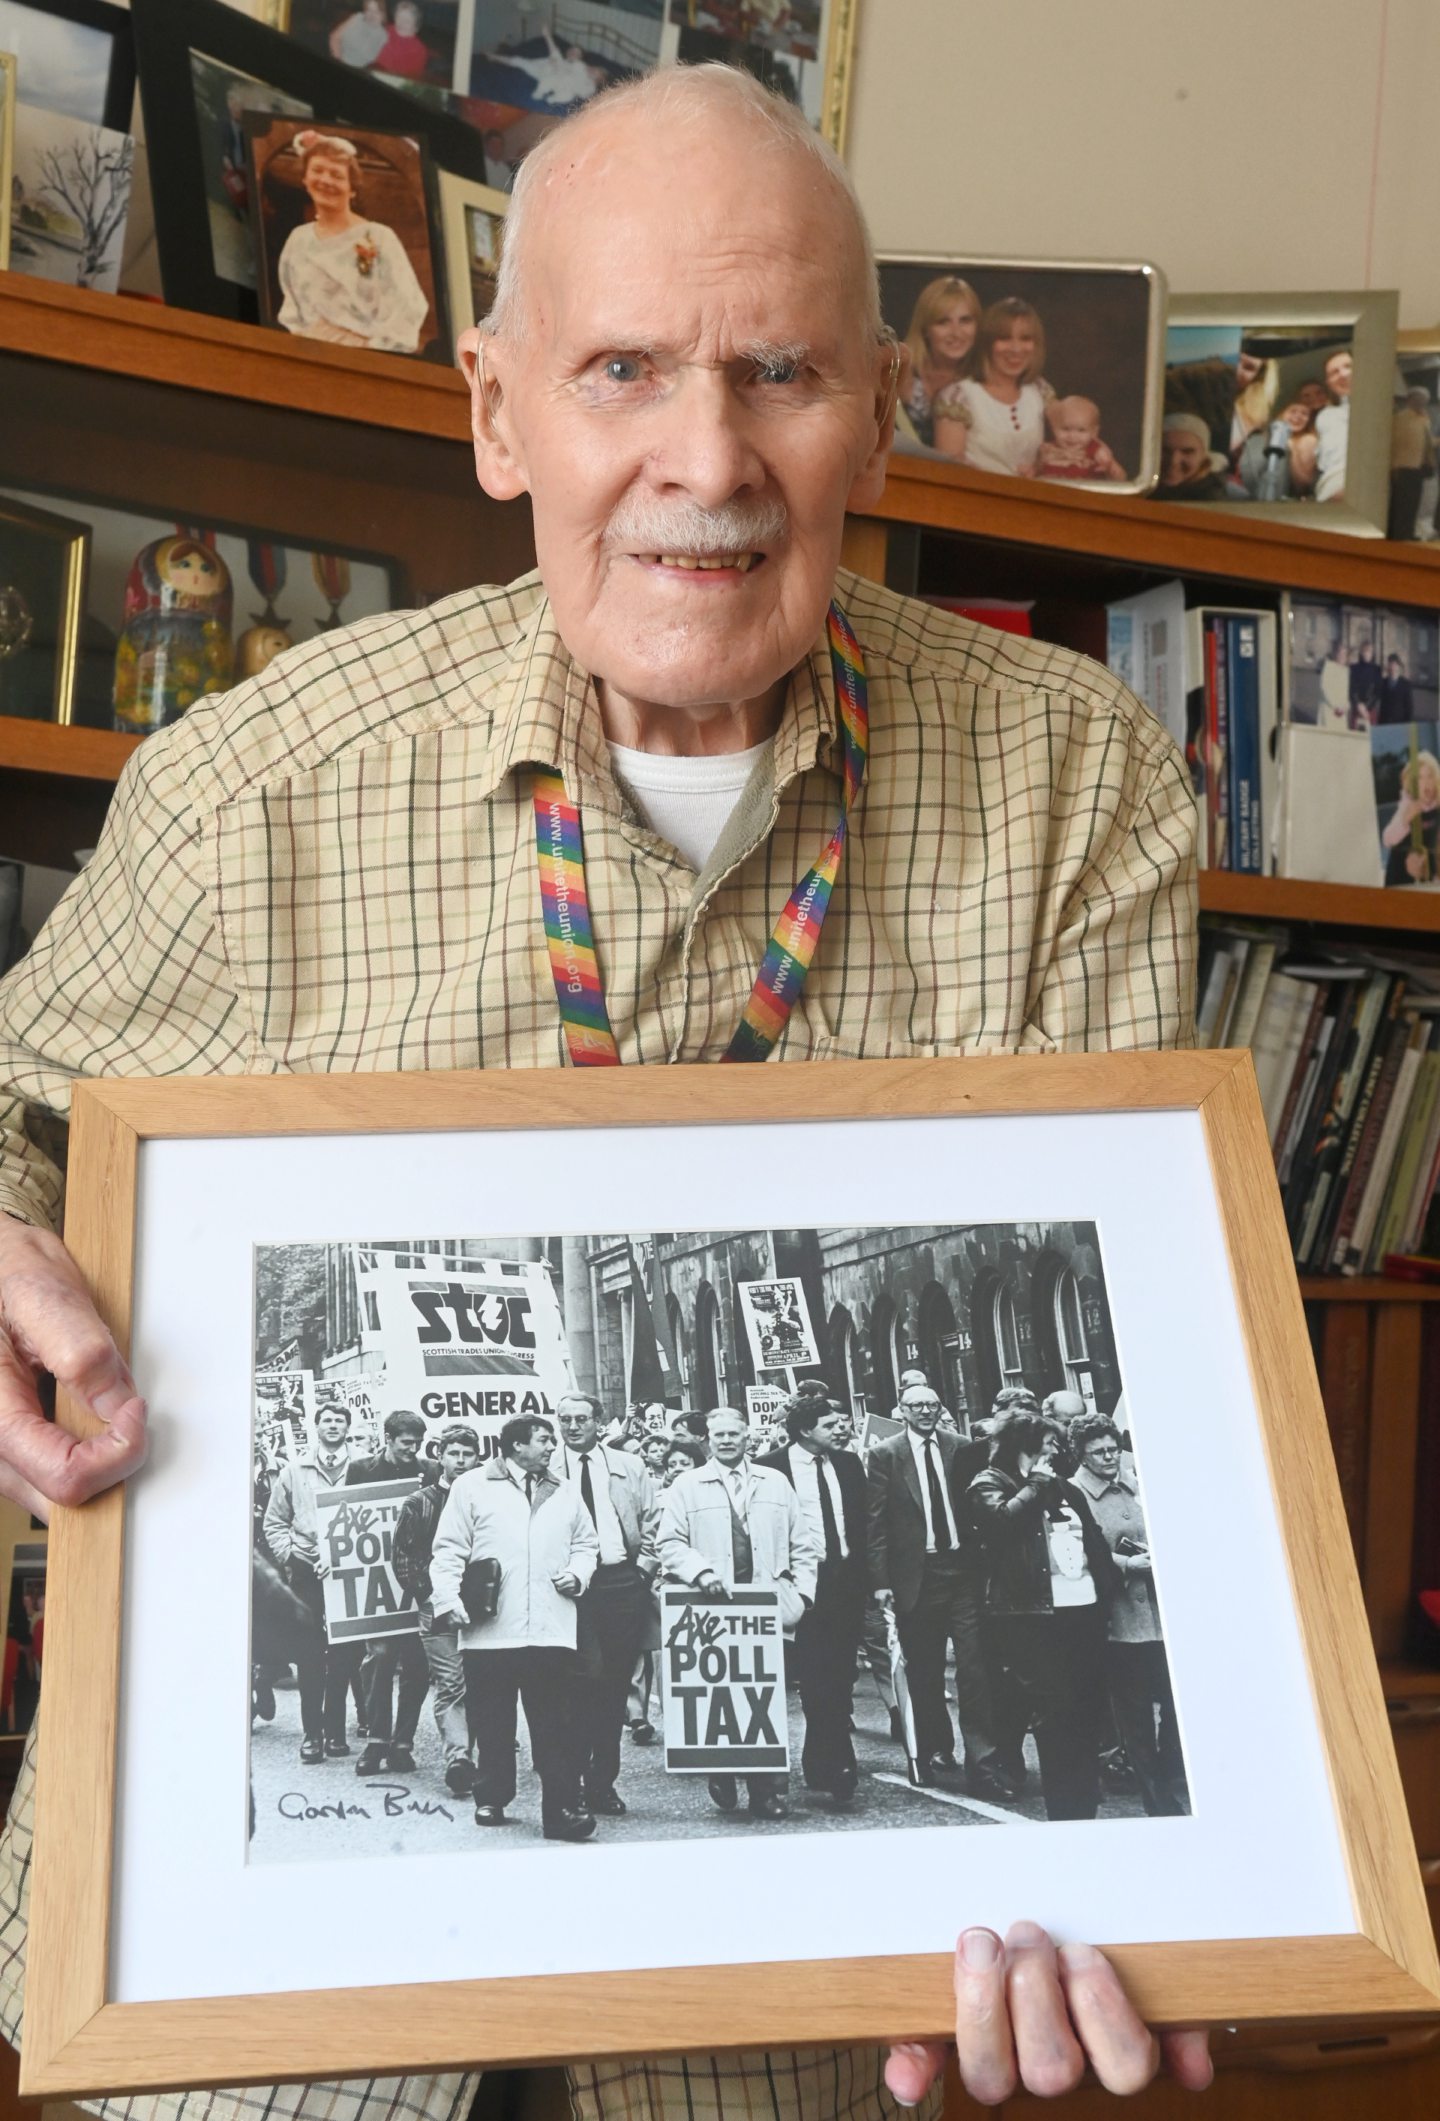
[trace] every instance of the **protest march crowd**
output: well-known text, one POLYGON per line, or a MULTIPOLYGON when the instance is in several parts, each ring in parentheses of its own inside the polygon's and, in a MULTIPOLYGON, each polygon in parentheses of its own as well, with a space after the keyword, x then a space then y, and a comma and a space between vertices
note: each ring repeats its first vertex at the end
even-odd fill
POLYGON ((1060 1391, 1041 1402, 1022 1386, 997 1394, 989 1416, 964 1434, 923 1371, 906 1371, 889 1421, 867 1422, 862 1452, 852 1422, 822 1382, 801 1383, 769 1421, 654 1405, 609 1420, 599 1399, 579 1391, 560 1396, 554 1414, 515 1414, 485 1463, 472 1427, 452 1425, 438 1435, 438 1458, 421 1462, 427 1426, 417 1412, 390 1411, 379 1451, 352 1451, 352 1412, 343 1402, 316 1410, 312 1449, 285 1462, 257 1498, 252 1720, 274 1716, 274 1676, 294 1664, 305 1764, 350 1757, 350 1702, 357 1722, 357 1776, 415 1774, 415 1737, 428 1695, 441 1749, 444 1788, 472 1803, 479 1828, 505 1825, 516 1797, 518 1711, 523 1710, 547 1840, 583 1841, 629 1810, 621 1785, 626 1738, 637 1747, 661 1743, 668 1764, 700 1769, 710 1804, 744 1817, 774 1821, 787 1815, 785 1774, 755 1764, 784 1756, 784 1731, 759 1687, 718 1688, 709 1698, 696 1677, 697 1650, 679 1648, 681 1620, 662 1643, 661 1589, 679 1592, 687 1645, 715 1639, 725 1614, 763 1605, 784 1637, 784 1674, 798 1706, 799 1770, 835 1812, 862 1800, 853 1738, 853 1689, 864 1664, 874 1674, 911 1784, 960 1791, 983 1812, 1015 1803, 1030 1776, 1030 1738, 1047 1819, 1095 1818, 1105 1786, 1125 1787, 1149 1815, 1183 1814, 1189 1803, 1148 1542, 1128 1436, 1077 1393, 1060 1391), (369 1541, 403 1594, 402 1611, 335 1623, 327 1631, 326 1579, 338 1572, 331 1558, 369 1541), (666 1715, 665 1689, 685 1698, 684 1749, 666 1715))

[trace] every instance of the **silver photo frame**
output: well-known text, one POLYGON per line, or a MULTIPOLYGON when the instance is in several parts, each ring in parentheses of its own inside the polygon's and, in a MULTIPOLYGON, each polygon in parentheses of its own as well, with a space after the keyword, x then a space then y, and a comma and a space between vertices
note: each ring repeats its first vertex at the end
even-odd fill
MULTIPOLYGON (((1236 492, 1210 498, 1168 491, 1163 478, 1155 496, 1233 512, 1258 521, 1279 521, 1306 528, 1377 537, 1385 535, 1389 500, 1390 446, 1398 304, 1394 291, 1352 291, 1335 293, 1174 295, 1170 300, 1166 339, 1165 418, 1178 411, 1175 370, 1196 365, 1195 356, 1179 361, 1179 332, 1196 333, 1195 347, 1218 346, 1228 333, 1258 350, 1273 342, 1276 363, 1300 373, 1306 362, 1291 349, 1307 340, 1310 366, 1323 356, 1326 332, 1333 332, 1333 348, 1348 348, 1353 364, 1342 498, 1253 499, 1236 492)), ((1202 359, 1223 359, 1214 351, 1202 359)), ((1283 409, 1277 397, 1273 413, 1283 409)))

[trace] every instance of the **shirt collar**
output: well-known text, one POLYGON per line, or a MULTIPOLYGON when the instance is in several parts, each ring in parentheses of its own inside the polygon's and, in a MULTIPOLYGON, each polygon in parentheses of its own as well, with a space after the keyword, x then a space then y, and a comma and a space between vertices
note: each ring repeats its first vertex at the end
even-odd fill
MULTIPOLYGON (((573 658, 559 634, 550 600, 542 595, 513 647, 508 664, 493 682, 493 741, 475 787, 478 798, 491 796, 505 778, 528 764, 560 772, 571 798, 621 815, 624 801, 615 783, 590 676, 573 658)), ((822 626, 818 640, 792 671, 773 753, 775 786, 815 766, 822 758, 840 768, 840 741, 826 629, 822 626)), ((513 586, 519 591, 538 579, 534 575, 513 586)))
POLYGON ((1092 1499, 1097 1499, 1112 1490, 1132 1496, 1136 1491, 1118 1474, 1108 1477, 1100 1476, 1087 1466, 1081 1465, 1071 1477, 1092 1499))

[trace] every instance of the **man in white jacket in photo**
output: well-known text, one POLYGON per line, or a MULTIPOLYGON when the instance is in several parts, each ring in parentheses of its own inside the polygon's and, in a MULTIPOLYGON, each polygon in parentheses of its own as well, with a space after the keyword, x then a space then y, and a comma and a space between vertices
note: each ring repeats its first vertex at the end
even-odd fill
POLYGON ((572 1732, 572 1697, 577 1683, 576 1602, 587 1588, 600 1556, 595 1529, 577 1488, 557 1482, 548 1471, 557 1440, 550 1422, 536 1416, 515 1416, 501 1428, 499 1457, 454 1482, 437 1530, 430 1568, 435 1621, 455 1616, 465 1672, 467 1714, 475 1752, 474 1821, 485 1828, 507 1825, 506 1807, 516 1797, 516 1709, 523 1702, 535 1771, 541 1784, 541 1822, 544 1838, 581 1842, 595 1834, 595 1816, 583 1804, 578 1753, 572 1732), (498 1562, 500 1576, 493 1612, 471 1620, 462 1591, 466 1567, 478 1559, 498 1562))

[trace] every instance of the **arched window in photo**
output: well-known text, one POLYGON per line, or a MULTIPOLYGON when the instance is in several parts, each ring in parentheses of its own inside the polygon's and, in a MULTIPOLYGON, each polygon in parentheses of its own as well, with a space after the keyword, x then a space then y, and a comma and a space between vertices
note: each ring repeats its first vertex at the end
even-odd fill
POLYGON ((826 1376, 831 1390, 836 1393, 852 1416, 859 1413, 861 1399, 858 1340, 853 1316, 845 1305, 836 1305, 828 1320, 826 1376))
POLYGON ((693 1368, 689 1338, 686 1332, 681 1304, 675 1294, 667 1292, 665 1301, 671 1344, 674 1350, 682 1393, 687 1401, 693 1368))
POLYGON ((712 1286, 707 1281, 698 1288, 696 1303, 695 1354, 695 1404, 702 1410, 708 1410, 723 1403, 724 1358, 718 1300, 712 1286))
POLYGON ((996 1357, 1001 1388, 1023 1386, 1026 1382, 1023 1365, 1021 1336, 1013 1292, 1008 1284, 1002 1281, 995 1289, 992 1314, 996 1357))
POLYGON ((1073 1271, 1066 1268, 1057 1276, 1054 1287, 1054 1307, 1057 1342, 1068 1388, 1080 1394, 1093 1408, 1094 1400, 1091 1358, 1077 1279, 1073 1271))
POLYGON ((949 1295, 940 1282, 930 1282, 923 1291, 918 1306, 917 1327, 921 1364, 930 1382, 963 1429, 968 1429, 968 1411, 961 1359, 961 1333, 949 1295))

